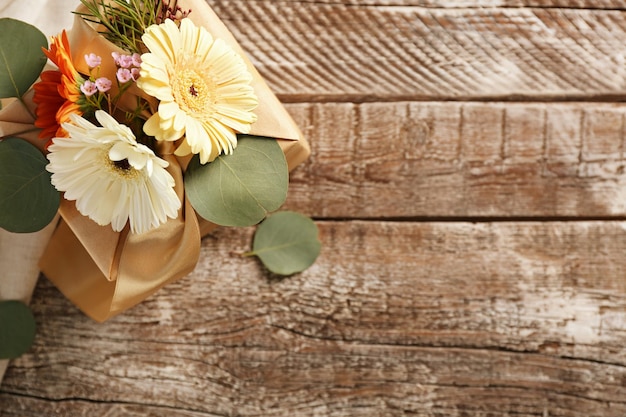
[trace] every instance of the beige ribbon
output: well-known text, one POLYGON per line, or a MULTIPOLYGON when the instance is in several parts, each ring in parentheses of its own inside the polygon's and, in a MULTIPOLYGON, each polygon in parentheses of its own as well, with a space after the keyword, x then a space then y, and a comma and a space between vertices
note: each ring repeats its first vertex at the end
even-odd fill
MULTIPOLYGON (((69 299, 94 320, 101 322, 137 304, 166 284, 183 277, 194 269, 199 257, 201 237, 213 230, 216 226, 199 218, 184 195, 183 178, 184 162, 167 152, 161 156, 170 163, 168 169, 176 181, 175 189, 183 203, 178 217, 149 232, 138 235, 130 234, 127 228, 117 234, 108 226, 100 226, 78 212, 73 202, 64 199, 59 210, 62 218, 40 261, 41 270, 69 299)), ((310 153, 309 146, 295 123, 245 55, 232 35, 207 4, 202 0, 180 0, 179 5, 193 11, 189 16, 195 24, 205 27, 214 37, 223 39, 243 56, 253 77, 252 85, 261 103, 255 111, 259 119, 252 127, 251 134, 276 138, 284 152, 290 169, 304 161, 310 153)), ((94 28, 77 15, 69 35, 73 60, 80 72, 88 73, 82 57, 92 52, 103 57, 103 67, 100 75, 114 79, 115 67, 108 58, 113 50, 120 50, 97 34, 94 28)), ((4 136, 26 130, 34 123, 19 103, 13 103, 0 113, 0 134, 4 136)), ((32 134, 19 135, 41 147, 32 134)), ((76 11, 85 11, 82 5, 76 11)))

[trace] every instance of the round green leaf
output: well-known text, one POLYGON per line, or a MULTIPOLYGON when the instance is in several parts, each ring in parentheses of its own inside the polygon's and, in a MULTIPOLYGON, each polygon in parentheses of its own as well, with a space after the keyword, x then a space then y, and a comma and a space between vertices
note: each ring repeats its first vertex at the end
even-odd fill
POLYGON ((321 250, 321 244, 319 240, 317 227, 311 219, 299 213, 286 211, 273 214, 259 225, 255 234, 253 244, 253 251, 248 255, 256 255, 271 272, 281 275, 290 275, 305 270, 314 263, 321 250))
POLYGON ((13 359, 18 357, 29 350, 34 340, 36 327, 35 320, 31 311, 25 304, 19 301, 12 300, 0 302, 0 359, 13 359))
POLYGON ((48 47, 45 35, 36 27, 18 20, 3 17, 0 21, 0 98, 21 97, 31 86, 39 76, 47 60, 42 48, 48 47))
POLYGON ((45 168, 47 160, 37 148, 24 140, 15 138, 8 138, 0 142, 0 227, 11 232, 22 233, 34 232, 40 230, 51 222, 59 208, 60 200, 60 194, 51 183, 51 175, 45 168))
POLYGON ((204 165, 200 164, 197 154, 190 163, 185 174, 185 190, 192 205, 199 215, 216 224, 224 226, 250 226, 258 223, 266 217, 267 213, 277 210, 286 200, 289 174, 286 160, 283 152, 276 140, 257 137, 239 136, 237 147, 231 155, 222 155, 212 162, 204 165))

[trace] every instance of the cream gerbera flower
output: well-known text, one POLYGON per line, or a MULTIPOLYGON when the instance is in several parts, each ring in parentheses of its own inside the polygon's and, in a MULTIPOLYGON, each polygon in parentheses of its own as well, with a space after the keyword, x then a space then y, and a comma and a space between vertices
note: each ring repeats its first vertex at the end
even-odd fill
POLYGON ((150 52, 143 55, 138 86, 148 94, 160 100, 158 110, 144 125, 145 133, 161 141, 176 141, 185 135, 185 139, 176 151, 176 155, 199 154, 201 163, 211 162, 222 152, 231 154, 237 143, 236 133, 249 133, 251 123, 256 122, 256 116, 252 111, 258 106, 258 101, 250 84, 252 77, 241 57, 221 39, 214 40, 206 29, 194 25, 188 18, 181 20, 180 28, 170 19, 161 24, 148 27, 142 39, 150 52))
POLYGON ((63 128, 70 134, 69 138, 54 138, 49 150, 47 170, 52 173, 52 184, 60 191, 65 192, 65 199, 76 200, 76 207, 80 213, 90 218, 100 225, 111 224, 114 231, 121 231, 129 220, 131 233, 143 233, 162 224, 169 218, 175 218, 181 205, 179 198, 173 188, 175 181, 165 168, 169 163, 157 157, 147 146, 137 143, 131 130, 126 126, 119 124, 112 116, 99 109, 96 113, 96 118, 102 127, 98 127, 77 115, 70 115, 72 123, 64 123, 63 128))

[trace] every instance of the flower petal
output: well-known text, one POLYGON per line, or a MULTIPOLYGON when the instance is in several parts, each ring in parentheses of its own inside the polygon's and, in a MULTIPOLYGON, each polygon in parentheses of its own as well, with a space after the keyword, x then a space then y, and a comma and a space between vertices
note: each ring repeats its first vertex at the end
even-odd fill
POLYGON ((252 77, 243 59, 223 40, 213 38, 205 28, 195 26, 191 20, 183 18, 178 28, 170 19, 159 25, 153 25, 147 29, 143 39, 150 52, 142 55, 141 76, 136 85, 161 101, 157 112, 145 123, 144 132, 161 140, 175 141, 185 135, 185 142, 177 148, 176 155, 184 154, 189 151, 200 156, 202 163, 210 162, 223 152, 231 153, 236 146, 236 134, 250 132, 250 125, 258 119, 253 112, 259 102, 251 85, 252 77))
POLYGON ((65 124, 71 138, 54 138, 47 156, 49 162, 46 169, 52 173, 51 183, 60 191, 64 192, 67 200, 75 200, 78 211, 101 225, 110 224, 114 231, 121 231, 128 222, 132 233, 142 233, 160 225, 169 219, 176 217, 181 206, 181 202, 174 188, 174 180, 164 168, 169 164, 155 155, 153 151, 144 145, 138 144, 127 126, 118 124, 112 117, 99 111, 95 117, 103 126, 99 127, 82 118, 72 115, 72 124, 65 124), (129 163, 118 163, 125 160, 129 163), (98 140, 105 137, 106 141, 98 140))

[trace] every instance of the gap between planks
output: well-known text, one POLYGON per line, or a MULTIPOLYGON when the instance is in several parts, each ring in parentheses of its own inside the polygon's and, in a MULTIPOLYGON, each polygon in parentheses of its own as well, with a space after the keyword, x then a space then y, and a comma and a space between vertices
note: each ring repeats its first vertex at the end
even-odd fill
MULTIPOLYGON (((592 10, 615 11, 626 10, 626 6, 618 0, 579 0, 575 2, 571 0, 468 0, 371 0, 360 0, 355 5, 354 0, 282 0, 281 3, 291 3, 333 6, 387 8, 409 8, 438 9, 513 9, 528 8, 551 9, 592 10)), ((254 2, 263 3, 271 0, 247 0, 251 3, 254 2)), ((272 0, 272 4, 280 2, 272 0)), ((213 0, 219 3, 221 0, 213 0)))
POLYGON ((508 95, 475 97, 471 96, 459 97, 452 96, 444 97, 439 97, 412 95, 379 96, 366 94, 362 95, 309 95, 287 94, 277 94, 277 98, 284 104, 337 104, 396 103, 409 102, 432 103, 450 102, 467 103, 522 104, 545 103, 560 103, 573 104, 578 103, 601 104, 626 103, 626 95, 622 94, 606 95, 570 95, 540 96, 508 95))
POLYGON ((538 223, 542 222, 561 223, 586 222, 615 222, 626 221, 626 216, 557 216, 553 217, 547 216, 513 216, 509 217, 505 216, 425 216, 399 217, 317 217, 313 216, 312 219, 316 222, 362 222, 366 223, 371 222, 418 223, 538 223))

